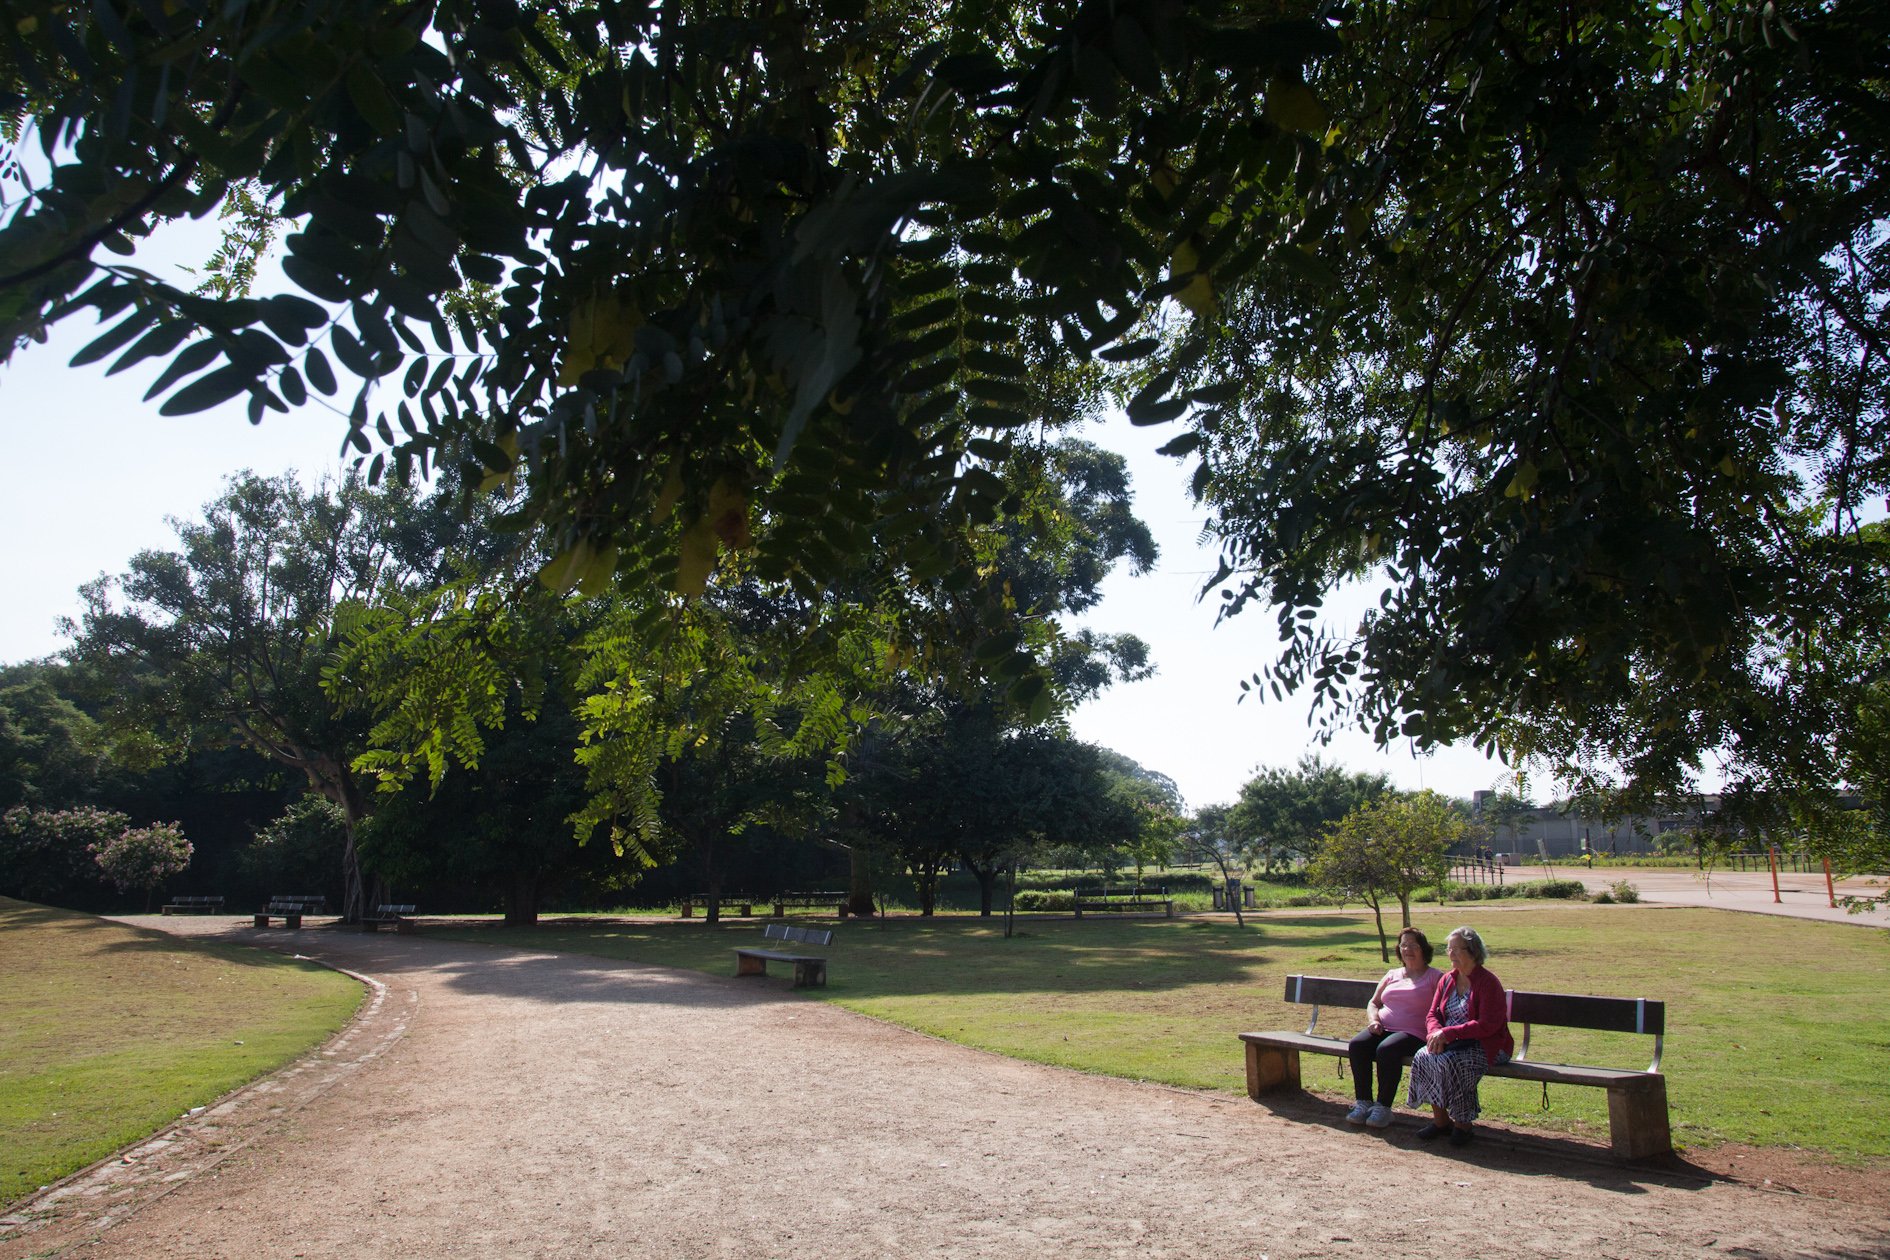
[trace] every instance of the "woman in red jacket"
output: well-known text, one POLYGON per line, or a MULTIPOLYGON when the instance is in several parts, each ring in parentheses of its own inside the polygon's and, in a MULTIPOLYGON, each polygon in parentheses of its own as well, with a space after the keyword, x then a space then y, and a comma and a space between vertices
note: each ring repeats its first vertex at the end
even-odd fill
POLYGON ((1411 1063, 1409 1101, 1412 1106, 1431 1105, 1434 1119, 1416 1134, 1423 1141, 1449 1134, 1452 1145, 1463 1146, 1473 1139, 1472 1125, 1479 1113, 1478 1084, 1490 1064, 1508 1061, 1515 1045, 1507 1027, 1507 998, 1500 980, 1484 966, 1488 950, 1475 930, 1460 926, 1447 937, 1446 952, 1453 968, 1436 986, 1428 1014, 1426 1048, 1418 1052, 1411 1063))

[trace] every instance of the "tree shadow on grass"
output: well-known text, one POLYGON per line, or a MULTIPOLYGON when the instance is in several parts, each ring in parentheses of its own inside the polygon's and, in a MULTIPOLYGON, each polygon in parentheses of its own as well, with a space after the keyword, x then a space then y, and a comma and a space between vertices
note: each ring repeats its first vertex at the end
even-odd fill
MULTIPOLYGON (((1005 939, 1000 921, 896 919, 888 921, 836 923, 833 946, 806 950, 830 958, 828 995, 860 1000, 923 996, 1091 995, 1126 992, 1144 994, 1221 986, 1244 994, 1274 992, 1286 969, 1280 948, 1264 933, 1211 921, 1021 921, 1017 935, 1005 939)), ((593 955, 719 975, 733 973, 733 949, 763 944, 755 923, 724 924, 572 923, 567 920, 532 929, 460 924, 444 929, 456 940, 492 948, 593 955)), ((1325 968, 1374 978, 1379 974, 1375 935, 1349 918, 1294 923, 1291 934, 1296 961, 1308 946, 1345 965, 1325 968)))

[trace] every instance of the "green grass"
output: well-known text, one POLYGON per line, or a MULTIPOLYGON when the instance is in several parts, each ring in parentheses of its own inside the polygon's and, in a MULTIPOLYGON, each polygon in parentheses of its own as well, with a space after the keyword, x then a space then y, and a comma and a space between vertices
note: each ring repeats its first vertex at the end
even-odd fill
POLYGON ((188 941, 87 916, 0 898, 0 1203, 7 1203, 157 1130, 187 1111, 278 1067, 327 1038, 349 1019, 363 995, 358 981, 269 951, 188 941))
MULTIPOLYGON (((1669 1019, 1665 1059, 1676 1141, 1687 1146, 1727 1141, 1808 1148, 1846 1159, 1890 1157, 1890 1105, 1881 1086, 1890 1055, 1890 1004, 1881 996, 1890 931, 1711 910, 1499 904, 1413 912, 1436 944, 1460 921, 1477 923, 1492 947, 1491 967, 1508 987, 1664 999, 1669 1019)), ((1282 976, 1297 972, 1375 978, 1384 971, 1369 915, 1335 913, 1252 920, 1244 932, 1227 920, 1019 919, 1020 935, 1006 941, 1000 921, 954 918, 840 925, 823 1000, 947 1039, 1021 1058, 1102 1073, 1229 1092, 1244 1091, 1240 1030, 1303 1028, 1307 1009, 1281 1002, 1282 976)), ((615 957, 731 975, 731 947, 759 939, 754 923, 625 925, 564 919, 536 929, 466 928, 461 939, 615 957)), ((1539 1128, 1605 1136, 1606 1095, 1595 1089, 1551 1087, 1545 1112, 1539 1085, 1489 1080, 1482 1091, 1486 1115, 1539 1128)), ((1651 1057, 1652 1038, 1543 1028, 1531 1048, 1536 1059, 1639 1068, 1651 1057)), ((1304 1081, 1317 1091, 1350 1096, 1336 1060, 1307 1057, 1304 1081)), ((1346 1036, 1358 1026, 1357 1012, 1333 1010, 1322 1018, 1320 1030, 1346 1036)))

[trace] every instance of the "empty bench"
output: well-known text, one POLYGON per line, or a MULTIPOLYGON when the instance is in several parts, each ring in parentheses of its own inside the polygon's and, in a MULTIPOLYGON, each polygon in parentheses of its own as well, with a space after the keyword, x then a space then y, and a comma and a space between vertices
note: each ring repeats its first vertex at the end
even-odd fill
POLYGON ((413 916, 416 908, 414 904, 408 903, 378 905, 371 914, 364 914, 361 921, 362 930, 375 933, 381 926, 393 926, 398 934, 410 934, 415 931, 416 922, 413 916))
POLYGON ((299 929, 302 925, 302 919, 305 914, 325 913, 325 896, 278 896, 272 898, 265 910, 257 912, 254 916, 254 926, 258 928, 268 928, 272 918, 282 918, 286 928, 299 929))
POLYGON ((1173 918, 1173 901, 1168 897, 1166 887, 1140 888, 1112 891, 1106 887, 1099 890, 1077 890, 1073 902, 1075 917, 1080 919, 1084 913, 1159 913, 1173 918))
MULTIPOLYGON (((753 913, 753 901, 748 899, 721 897, 716 899, 719 913, 749 918, 753 913)), ((685 898, 681 904, 681 917, 690 918, 698 907, 706 913, 711 901, 709 894, 696 894, 685 898)))
MULTIPOLYGON (((1522 1027, 1516 1054, 1508 1063, 1489 1065, 1486 1076, 1607 1089, 1611 1150, 1622 1159, 1641 1159, 1669 1153, 1672 1147, 1665 1079, 1659 1070, 1664 1036, 1664 1003, 1660 1001, 1510 990, 1508 1020, 1522 1027), (1651 1035, 1654 1039, 1652 1062, 1645 1072, 1540 1062, 1529 1059, 1532 1032, 1538 1025, 1651 1035)), ((1347 1039, 1316 1034, 1321 1005, 1364 1009, 1376 988, 1376 981, 1309 976, 1287 976, 1284 1000, 1314 1007, 1305 1032, 1251 1032, 1238 1034, 1245 1044, 1248 1093, 1256 1100, 1274 1089, 1300 1088, 1299 1056, 1302 1052, 1347 1057, 1347 1039)))
POLYGON ((226 900, 221 896, 182 895, 171 898, 169 902, 161 907, 161 915, 181 914, 221 914, 226 900))
POLYGON ((773 917, 782 918, 790 908, 813 909, 828 909, 837 913, 847 902, 848 894, 841 892, 785 892, 778 894, 773 901, 773 917))
MULTIPOLYGON (((766 975, 767 962, 792 963, 794 970, 793 988, 826 986, 826 957, 744 947, 736 949, 737 961, 737 977, 766 975)), ((791 942, 825 947, 831 945, 833 931, 771 923, 764 926, 764 940, 791 942)))

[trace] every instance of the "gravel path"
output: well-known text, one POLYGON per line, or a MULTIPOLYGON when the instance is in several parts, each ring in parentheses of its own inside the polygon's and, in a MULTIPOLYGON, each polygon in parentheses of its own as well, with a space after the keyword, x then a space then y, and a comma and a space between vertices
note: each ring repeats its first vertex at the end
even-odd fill
POLYGON ((1347 1129, 1331 1104, 1296 1100, 1276 1107, 1034 1066, 936 1041, 790 995, 783 982, 721 979, 600 959, 325 930, 261 933, 225 920, 141 920, 137 923, 292 948, 370 979, 377 987, 361 1018, 334 1043, 131 1153, 61 1186, 0 1227, 0 1257, 706 1256, 1165 1256, 1267 1258, 1326 1256, 1880 1257, 1890 1252, 1890 1219, 1878 1209, 1603 1163, 1581 1144, 1494 1134, 1462 1153, 1419 1146, 1408 1117, 1386 1137, 1347 1129))

